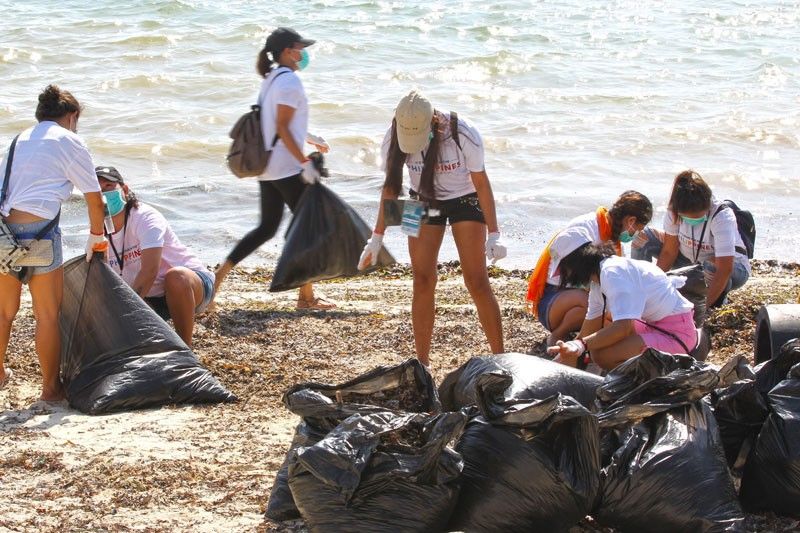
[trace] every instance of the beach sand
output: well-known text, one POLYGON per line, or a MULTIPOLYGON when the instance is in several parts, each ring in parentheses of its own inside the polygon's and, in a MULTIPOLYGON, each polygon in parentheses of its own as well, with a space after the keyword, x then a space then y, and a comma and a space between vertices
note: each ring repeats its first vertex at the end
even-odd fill
MULTIPOLYGON (((25 299, 14 328, 6 361, 16 374, 0 398, 0 531, 62 531, 85 530, 118 531, 303 531, 301 521, 277 525, 262 518, 273 479, 283 459, 298 419, 284 409, 280 398, 287 387, 302 381, 340 383, 380 365, 396 364, 414 356, 410 316, 411 279, 408 268, 399 266, 387 271, 344 281, 320 283, 317 289, 340 304, 336 311, 295 311, 296 292, 268 293, 270 270, 234 270, 223 289, 216 311, 199 318, 195 333, 195 353, 220 381, 240 397, 239 403, 207 406, 179 406, 102 416, 87 416, 62 404, 37 403, 40 376, 33 345, 33 322, 29 299, 25 299)), ((709 323, 714 335, 711 362, 723 363, 733 354, 751 357, 755 314, 763 303, 795 303, 800 289, 800 265, 757 260, 750 283, 730 296, 730 304, 712 314, 709 323)), ((431 371, 439 383, 445 374, 475 355, 487 354, 489 350, 456 263, 440 266, 431 371)), ((528 271, 508 271, 492 268, 492 284, 500 302, 507 351, 527 352, 545 336, 544 330, 524 311, 523 301, 528 271)), ((759 515, 748 516, 749 529, 780 531, 798 527, 796 520, 759 515)), ((599 530, 587 522, 575 530, 599 530)))

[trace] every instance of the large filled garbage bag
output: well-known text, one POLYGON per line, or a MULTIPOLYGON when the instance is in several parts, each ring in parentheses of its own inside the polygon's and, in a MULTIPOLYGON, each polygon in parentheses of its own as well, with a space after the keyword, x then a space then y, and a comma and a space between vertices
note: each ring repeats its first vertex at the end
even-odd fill
POLYGON ((429 532, 444 531, 457 500, 463 464, 460 455, 447 446, 461 435, 467 416, 461 413, 426 414, 386 411, 367 414, 356 414, 345 420, 317 444, 296 450, 297 459, 289 468, 289 485, 300 512, 311 532, 429 532))
POLYGON ((302 421, 297 427, 294 438, 274 481, 265 515, 272 520, 282 521, 300 517, 288 484, 288 471, 295 458, 294 450, 302 446, 306 447, 317 443, 344 420, 354 414, 364 414, 387 411, 428 412, 440 412, 441 408, 432 377, 424 366, 416 359, 411 359, 401 364, 389 367, 380 367, 339 385, 316 383, 301 383, 290 388, 283 396, 284 405, 293 413, 302 417, 302 421))
POLYGON ((442 382, 439 388, 439 396, 445 410, 453 411, 476 404, 476 380, 483 374, 494 372, 506 372, 513 377, 513 382, 504 392, 505 398, 526 399, 543 399, 551 397, 559 393, 570 396, 588 408, 594 407, 595 391, 604 382, 602 377, 557 363, 547 359, 519 353, 508 353, 491 356, 474 357, 457 369, 449 373, 442 382))
POLYGON ((796 338, 788 341, 782 345, 776 354, 770 359, 761 363, 755 367, 757 389, 765 395, 769 393, 775 385, 784 380, 789 372, 796 364, 800 363, 800 339, 796 338))
POLYGON ((361 253, 372 231, 356 212, 337 195, 323 184, 317 183, 307 187, 300 199, 286 233, 284 248, 277 264, 269 290, 273 292, 293 289, 310 282, 353 276, 392 264, 396 261, 383 246, 380 251, 376 265, 363 271, 357 269, 361 253))
POLYGON ((719 378, 715 369, 698 363, 688 356, 675 356, 648 349, 640 356, 628 360, 609 373, 603 386, 598 390, 599 422, 601 429, 601 452, 603 459, 600 494, 593 515, 599 524, 624 531, 670 532, 677 531, 742 531, 744 519, 727 466, 717 426, 709 407, 700 399, 717 385, 719 378))
POLYGON ((87 264, 82 255, 64 264, 64 288, 60 316, 61 348, 61 372, 66 388, 67 398, 71 406, 85 413, 95 414, 181 403, 235 402, 236 397, 218 382, 168 324, 164 321, 97 255, 87 264))
POLYGON ((771 411, 758 436, 757 440, 744 468, 740 493, 741 502, 747 511, 772 511, 779 514, 800 516, 800 364, 796 364, 791 370, 787 378, 774 387, 769 393, 769 405, 771 411))
POLYGON ((598 427, 595 417, 573 398, 559 394, 543 400, 523 400, 507 399, 503 393, 513 382, 513 377, 507 373, 493 372, 477 377, 479 416, 471 418, 456 448, 464 460, 461 494, 451 522, 452 530, 489 532, 508 531, 567 531, 585 517, 591 509, 598 490, 600 461, 598 427))

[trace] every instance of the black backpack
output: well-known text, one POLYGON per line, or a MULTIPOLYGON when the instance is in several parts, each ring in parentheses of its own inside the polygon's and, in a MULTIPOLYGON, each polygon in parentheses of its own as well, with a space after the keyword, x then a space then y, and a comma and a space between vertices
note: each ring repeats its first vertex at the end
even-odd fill
POLYGON ((746 250, 742 250, 739 246, 736 250, 742 254, 746 254, 748 258, 752 259, 754 254, 754 245, 756 237, 756 231, 754 218, 751 212, 740 208, 734 201, 727 199, 721 202, 721 204, 712 217, 712 221, 715 215, 723 209, 731 209, 735 215, 738 231, 746 250))

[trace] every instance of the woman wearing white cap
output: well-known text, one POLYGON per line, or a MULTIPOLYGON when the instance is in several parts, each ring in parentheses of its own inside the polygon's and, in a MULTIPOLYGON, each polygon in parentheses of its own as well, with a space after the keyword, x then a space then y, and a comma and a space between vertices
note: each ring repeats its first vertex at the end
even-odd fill
MULTIPOLYGON (((275 235, 280 224, 285 205, 293 212, 307 184, 320 180, 320 173, 302 150, 305 142, 312 144, 323 153, 329 149, 321 138, 308 135, 309 106, 302 82, 296 71, 305 69, 309 63, 309 56, 305 48, 315 43, 314 40, 302 38, 294 29, 280 27, 272 32, 258 55, 257 70, 263 79, 258 101, 261 108, 260 117, 266 149, 272 151, 265 173, 259 177, 261 218, 259 226, 252 230, 240 240, 216 272, 215 294, 232 268, 275 235)), ((335 304, 315 295, 312 286, 309 282, 300 288, 297 309, 334 309, 335 304)))
POLYGON ((563 231, 571 238, 575 249, 560 259, 559 266, 562 286, 579 287, 589 285, 588 307, 583 324, 577 338, 572 341, 557 341, 556 346, 548 347, 548 353, 558 356, 557 360, 570 366, 586 366, 591 360, 606 371, 650 348, 666 352, 687 354, 695 349, 699 341, 693 318, 693 305, 677 291, 686 279, 679 276, 668 276, 654 264, 617 256, 612 245, 592 243, 592 237, 585 228, 575 227, 563 231), (603 327, 606 312, 611 315, 612 324, 603 327))
POLYGON ((115 167, 101 166, 95 169, 98 180, 106 200, 106 210, 113 223, 113 231, 107 235, 111 250, 107 257, 108 264, 143 299, 161 316, 166 319, 171 318, 176 331, 185 343, 191 347, 195 317, 206 309, 212 300, 214 289, 214 274, 182 244, 163 215, 152 207, 139 201, 126 184, 120 172, 115 167))
POLYGON ((418 237, 408 237, 408 244, 413 276, 412 320, 417 357, 424 364, 428 365, 435 311, 435 294, 438 255, 448 220, 451 226, 460 261, 465 284, 477 308, 479 319, 493 353, 504 352, 500 310, 488 279, 485 257, 494 261, 504 258, 507 250, 500 243, 493 193, 484 165, 484 152, 481 136, 475 128, 454 114, 435 110, 427 99, 413 91, 397 105, 394 119, 384 139, 382 147, 386 178, 383 186, 378 216, 373 233, 360 258, 359 269, 375 264, 381 247, 385 229, 383 199, 398 199, 402 188, 404 166, 408 169, 411 183, 410 196, 438 210, 442 214, 428 218, 421 226, 418 237))
MULTIPOLYGON (((82 139, 75 133, 82 108, 73 95, 50 84, 39 96, 36 114, 38 124, 22 132, 15 140, 0 170, 6 195, 0 199, 0 213, 11 232, 20 240, 38 239, 52 243, 52 263, 46 266, 26 267, 36 326, 35 344, 41 367, 43 384, 40 400, 55 401, 65 398, 59 376, 60 354, 59 312, 63 293, 63 280, 61 232, 58 223, 62 203, 68 199, 75 186, 82 192, 86 201, 90 222, 90 231, 85 248, 87 262, 95 251, 104 251, 107 244, 103 235, 103 206, 91 156, 82 139)), ((13 322, 20 305, 21 283, 19 272, 0 273, 0 390, 6 386, 11 372, 3 364, 13 322)))

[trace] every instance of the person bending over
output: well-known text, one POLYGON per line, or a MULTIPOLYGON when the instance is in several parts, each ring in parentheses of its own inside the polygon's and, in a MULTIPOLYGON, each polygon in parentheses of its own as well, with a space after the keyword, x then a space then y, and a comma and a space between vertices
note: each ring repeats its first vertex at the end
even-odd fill
POLYGON ((649 347, 665 352, 688 354, 697 346, 698 337, 693 320, 693 305, 676 290, 685 279, 678 276, 668 276, 653 263, 616 256, 614 247, 607 244, 593 244, 591 235, 582 228, 574 228, 577 248, 560 260, 561 286, 589 286, 588 307, 584 321, 576 339, 571 341, 557 341, 556 346, 548 348, 548 353, 556 356, 557 361, 570 366, 582 366, 592 361, 605 370, 610 370, 626 360, 640 354, 649 347), (608 312, 612 322, 604 326, 604 317, 608 312))
POLYGON ((109 166, 101 166, 94 169, 106 202, 106 209, 113 222, 113 233, 107 236, 111 248, 107 258, 109 266, 118 273, 129 286, 165 319, 171 318, 177 333, 186 344, 191 348, 195 317, 206 309, 213 297, 214 274, 207 268, 181 243, 164 216, 152 207, 139 201, 130 189, 117 169, 109 166))
POLYGON ((434 320, 438 253, 449 221, 458 252, 465 284, 477 308, 478 316, 493 353, 502 353, 504 349, 499 306, 491 288, 486 267, 486 258, 498 260, 506 256, 506 248, 500 244, 493 193, 484 165, 484 152, 481 136, 472 125, 451 113, 435 110, 429 101, 413 90, 397 106, 394 119, 384 138, 382 149, 386 177, 383 186, 378 216, 373 233, 366 245, 359 262, 360 270, 375 264, 382 244, 385 227, 383 208, 383 199, 397 199, 402 188, 404 166, 408 169, 411 183, 410 196, 440 211, 440 215, 429 218, 420 226, 418 236, 408 236, 408 246, 413 276, 412 321, 417 358, 428 366, 434 320))
MULTIPOLYGON (((542 253, 530 278, 526 298, 528 308, 538 319, 542 325, 550 332, 546 340, 547 346, 552 346, 559 340, 565 340, 570 333, 578 331, 582 325, 588 303, 588 293, 582 288, 569 286, 561 287, 558 267, 560 258, 565 255, 565 247, 571 251, 569 235, 562 239, 560 231, 551 241, 542 253)), ((653 211, 651 202, 647 197, 636 191, 629 190, 621 194, 614 203, 610 210, 600 206, 596 211, 576 217, 567 224, 567 228, 581 227, 587 230, 595 244, 610 242, 614 247, 618 255, 622 255, 622 243, 630 243, 651 220, 653 211)))
POLYGON ((663 223, 664 231, 648 228, 639 235, 632 245, 632 258, 647 260, 657 257, 657 265, 664 271, 697 263, 702 263, 708 285, 707 308, 723 305, 728 292, 744 285, 750 276, 750 265, 747 251, 739 233, 734 212, 715 199, 709 186, 699 174, 690 169, 678 174, 675 178, 663 223))

